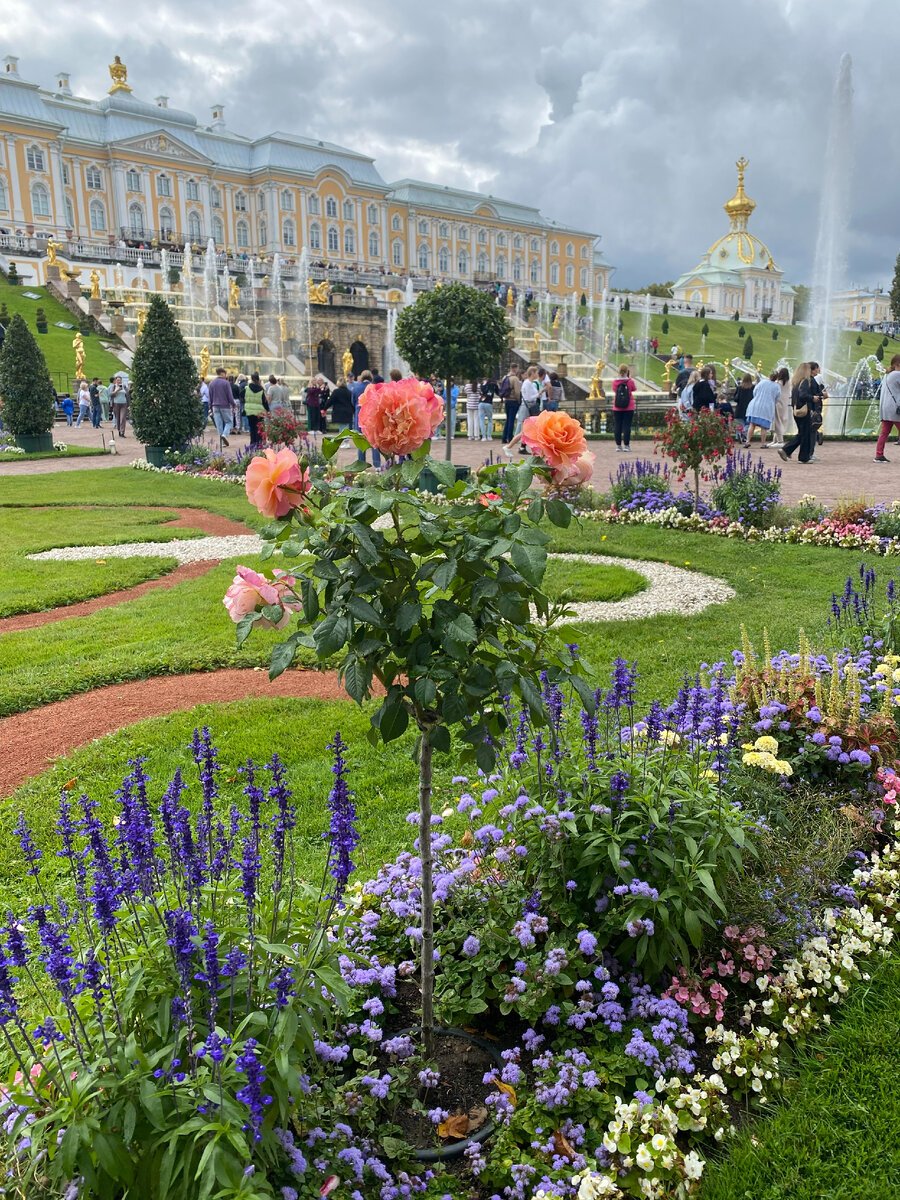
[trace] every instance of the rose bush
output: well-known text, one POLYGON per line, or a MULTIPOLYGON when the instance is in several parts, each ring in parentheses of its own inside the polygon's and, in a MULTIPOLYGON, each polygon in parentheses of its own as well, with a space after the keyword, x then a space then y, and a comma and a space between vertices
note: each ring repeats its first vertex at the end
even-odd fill
POLYGON ((247 495, 256 508, 264 515, 271 518, 282 518, 301 505, 310 487, 308 466, 301 468, 295 453, 287 447, 276 452, 267 448, 263 455, 254 457, 248 465, 245 476, 247 495))

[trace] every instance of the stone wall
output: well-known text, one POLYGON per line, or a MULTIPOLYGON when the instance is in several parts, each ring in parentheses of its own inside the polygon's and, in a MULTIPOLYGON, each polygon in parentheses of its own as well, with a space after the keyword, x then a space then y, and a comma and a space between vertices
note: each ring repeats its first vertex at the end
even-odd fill
POLYGON ((366 297, 352 297, 339 295, 332 297, 339 302, 326 305, 310 305, 311 335, 313 346, 319 357, 313 361, 313 370, 319 370, 334 382, 343 375, 342 356, 347 349, 354 351, 356 372, 366 368, 381 371, 387 332, 387 314, 385 309, 366 305, 366 297), (329 369, 329 361, 333 361, 333 370, 329 369), (351 299, 360 303, 348 303, 351 299))

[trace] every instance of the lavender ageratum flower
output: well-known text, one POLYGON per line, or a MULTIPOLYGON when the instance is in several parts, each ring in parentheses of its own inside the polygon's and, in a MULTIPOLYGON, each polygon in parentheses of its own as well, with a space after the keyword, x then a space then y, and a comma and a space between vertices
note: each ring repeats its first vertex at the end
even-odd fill
POLYGON ((465 957, 472 958, 476 957, 480 951, 480 941, 476 936, 470 935, 465 940, 462 948, 462 952, 465 957))
POLYGON ((581 953, 589 957, 595 954, 597 947, 597 940, 595 936, 587 930, 582 930, 577 933, 576 938, 581 953))
POLYGON ((272 1096, 264 1094, 263 1088, 266 1078, 266 1072, 256 1053, 258 1044, 256 1039, 250 1038, 245 1041, 242 1054, 235 1059, 235 1066, 238 1072, 247 1076, 247 1084, 236 1092, 236 1099, 250 1109, 250 1116, 242 1127, 246 1131, 251 1132, 254 1142, 259 1142, 262 1136, 261 1131, 266 1106, 272 1103, 272 1096))
POLYGON ((344 756, 347 747, 337 731, 334 740, 328 747, 334 751, 334 764, 332 768, 334 782, 328 801, 331 818, 329 830, 324 836, 329 842, 328 872, 335 881, 331 898, 339 903, 354 867, 351 855, 360 839, 355 825, 356 812, 351 793, 346 781, 347 772, 344 756))

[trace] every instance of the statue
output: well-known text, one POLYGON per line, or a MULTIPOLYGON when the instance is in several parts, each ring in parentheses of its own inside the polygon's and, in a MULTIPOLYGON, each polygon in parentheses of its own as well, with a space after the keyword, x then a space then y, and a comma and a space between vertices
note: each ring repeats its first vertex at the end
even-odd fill
POLYGON ((555 313, 552 325, 552 329, 556 332, 559 328, 560 322, 561 306, 558 306, 555 313))
POLYGON ((317 284, 311 279, 308 282, 308 291, 310 303, 323 304, 328 304, 330 291, 330 286, 327 280, 317 284))
POLYGON ((507 289, 506 306, 508 308, 514 307, 514 303, 513 290, 510 284, 507 289))
POLYGON ((68 269, 63 265, 59 265, 59 277, 62 282, 68 282, 71 278, 68 269))
POLYGON ((349 348, 343 352, 341 361, 343 373, 346 381, 353 369, 353 357, 349 348))
POLYGON ((540 346, 540 332, 536 329, 533 335, 533 343, 532 350, 535 357, 539 354, 540 346))
POLYGON ((676 359, 670 358, 665 364, 665 371, 664 380, 667 384, 671 383, 671 371, 677 364, 676 359))
POLYGON ((280 331, 281 340, 284 342, 287 338, 286 318, 282 313, 277 319, 280 331))
POLYGON ((601 373, 605 364, 603 358, 597 360, 593 375, 591 379, 591 388, 588 399, 598 399, 605 398, 601 378, 601 373))
POLYGON ((72 345, 75 351, 75 379, 81 379, 85 378, 84 370, 85 362, 85 353, 82 334, 78 331, 73 340, 72 345))
POLYGON ((365 296, 370 297, 374 295, 374 291, 371 284, 367 284, 365 290, 365 296))
POLYGON ((57 243, 51 237, 47 242, 46 247, 48 265, 55 265, 57 262, 57 253, 58 249, 62 248, 62 243, 57 243))
POLYGON ((97 300, 101 299, 100 288, 99 286, 100 280, 99 274, 96 269, 93 269, 90 274, 90 281, 91 285, 90 292, 90 298, 93 300, 97 300))
POLYGON ((127 67, 123 64, 119 55, 115 55, 114 63, 109 66, 109 72, 114 84, 109 90, 109 94, 113 94, 119 91, 131 92, 131 88, 127 83, 127 67))
POLYGON ((201 349, 200 354, 200 369, 202 378, 208 378, 210 373, 210 354, 208 346, 204 344, 201 349))
POLYGON ((229 308, 238 308, 240 304, 240 289, 237 283, 234 279, 229 279, 229 308))
POLYGON ((142 335, 145 322, 146 322, 147 313, 147 309, 138 309, 137 318, 138 325, 137 332, 139 336, 142 335))

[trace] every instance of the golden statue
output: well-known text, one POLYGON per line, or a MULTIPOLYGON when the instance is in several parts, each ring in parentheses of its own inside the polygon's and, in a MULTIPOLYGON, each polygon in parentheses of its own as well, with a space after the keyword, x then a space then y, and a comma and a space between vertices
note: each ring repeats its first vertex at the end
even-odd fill
POLYGON ((85 378, 84 372, 85 360, 85 353, 82 334, 78 331, 73 340, 72 345, 75 351, 75 379, 81 379, 85 378))
POLYGON ((100 288, 100 279, 99 274, 96 269, 93 269, 90 274, 90 281, 91 285, 90 292, 90 298, 93 300, 97 300, 101 299, 100 288))
POLYGON ((200 352, 200 369, 202 378, 208 378, 210 373, 210 353, 207 345, 203 345, 200 352))
POLYGON ((506 308, 514 308, 514 303, 513 290, 511 286, 508 286, 506 300, 506 308))
POLYGON ((539 330, 535 329, 533 336, 533 344, 532 349, 535 356, 539 355, 540 345, 540 335, 539 330))
POLYGON ((390 289, 387 293, 387 302, 393 304, 397 304, 401 302, 403 298, 402 293, 397 289, 390 289))
POLYGON ((552 329, 556 332, 559 328, 560 322, 561 306, 558 306, 553 321, 552 325, 552 329))
POLYGON ((665 364, 664 382, 668 384, 671 382, 671 372, 673 367, 677 366, 677 362, 675 358, 670 358, 665 364))
POLYGON ((59 269, 59 276, 61 282, 68 282, 72 278, 69 273, 69 271, 66 266, 60 264, 59 269))
POLYGON ((57 253, 58 249, 62 248, 62 243, 57 243, 51 237, 46 244, 47 261, 49 265, 55 265, 57 262, 57 253))
POLYGON ((374 295, 374 292, 371 284, 367 284, 365 290, 365 296, 370 297, 374 295))
POLYGON ((234 279, 229 279, 229 308, 238 308, 240 305, 240 289, 237 283, 234 279))
POLYGON ((348 378, 353 369, 353 357, 349 348, 343 352, 341 361, 343 373, 345 378, 348 378))
POLYGON ((115 55, 114 63, 109 66, 109 72, 114 84, 109 90, 109 94, 113 94, 119 91, 131 92, 131 88, 127 83, 127 67, 123 64, 119 55, 115 55))
POLYGON ((761 376, 762 370, 762 361, 758 359, 756 366, 757 371, 761 376))
POLYGON ((591 388, 588 399, 598 399, 605 398, 604 392, 602 387, 601 374, 603 368, 605 364, 603 358, 597 360, 593 375, 591 379, 591 388))
POLYGON ((328 304, 330 291, 330 286, 327 280, 317 284, 311 279, 308 282, 308 294, 310 303, 323 304, 328 304))
POLYGON ((281 340, 284 342, 287 338, 286 319, 285 315, 280 315, 277 319, 280 331, 281 340))
POLYGON ((137 321, 138 325, 137 330, 138 336, 142 335, 147 316, 147 309, 139 309, 137 315, 137 321))

